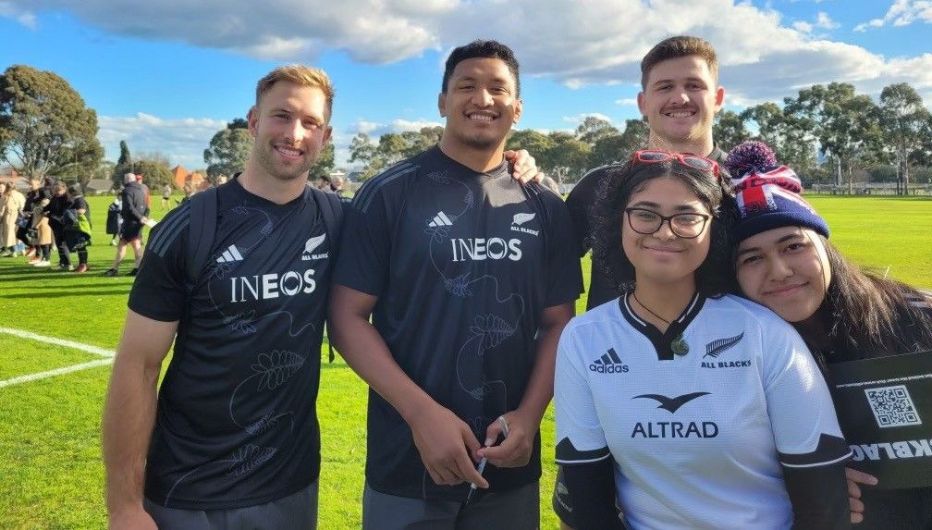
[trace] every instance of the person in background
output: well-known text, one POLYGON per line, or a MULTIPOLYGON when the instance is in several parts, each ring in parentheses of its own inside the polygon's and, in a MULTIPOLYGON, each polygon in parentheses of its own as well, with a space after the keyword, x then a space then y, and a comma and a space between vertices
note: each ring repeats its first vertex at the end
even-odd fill
POLYGON ((88 252, 87 248, 91 243, 92 229, 90 208, 81 191, 80 187, 72 184, 67 191, 69 201, 63 217, 65 245, 67 246, 69 253, 78 253, 79 263, 74 272, 78 273, 86 273, 88 269, 88 252))
POLYGON ((125 255, 127 245, 132 247, 135 259, 133 268, 127 275, 135 277, 143 255, 142 242, 142 231, 148 219, 147 215, 148 209, 146 202, 146 192, 138 182, 137 176, 132 173, 125 173, 124 178, 124 188, 121 193, 122 208, 121 213, 122 223, 119 242, 117 246, 116 255, 111 267, 103 275, 112 277, 118 275, 118 268, 125 255))
MULTIPOLYGON (((800 182, 793 170, 778 163, 771 149, 761 142, 747 142, 733 148, 726 161, 737 194, 740 217, 733 236, 736 241, 735 266, 737 281, 742 295, 768 307, 789 323, 800 333, 821 367, 826 370, 835 363, 932 350, 932 305, 928 296, 911 286, 864 271, 844 257, 829 241, 829 225, 799 194, 803 191, 800 182)), ((876 478, 849 468, 848 475, 855 500, 854 512, 863 512, 861 530, 909 529, 926 530, 932 528, 932 487, 895 490, 881 490, 870 487, 877 484, 876 478)))
POLYGON ((68 209, 69 199, 67 195, 67 185, 62 181, 56 181, 52 187, 52 197, 45 209, 45 213, 49 220, 49 224, 52 229, 54 237, 54 241, 58 254, 58 270, 68 271, 75 270, 71 262, 70 255, 66 242, 64 231, 64 219, 65 211, 68 209))
POLYGON ((29 218, 29 222, 25 224, 19 236, 20 240, 27 241, 27 245, 26 257, 30 259, 30 265, 35 261, 39 261, 38 250, 36 247, 28 243, 30 238, 27 233, 34 225, 32 217, 37 205, 50 198, 50 196, 42 185, 42 180, 36 177, 30 178, 30 189, 26 195, 26 200, 24 208, 24 212, 29 218))
POLYGON ((197 192, 194 186, 191 182, 187 182, 182 186, 183 193, 183 197, 179 199, 177 203, 180 205, 189 200, 197 192))
POLYGON ((111 235, 110 246, 115 246, 118 242, 122 224, 122 215, 121 217, 122 205, 121 194, 116 194, 107 211, 106 230, 107 235, 111 235))
POLYGON ((16 190, 12 183, 0 183, 0 257, 12 257, 19 254, 17 234, 18 224, 21 218, 26 201, 25 195, 16 190))
POLYGON ((162 189, 162 197, 161 208, 164 210, 168 209, 171 205, 171 198, 172 188, 170 184, 165 184, 162 189))
POLYGON ((45 209, 50 202, 50 198, 42 198, 33 203, 29 242, 35 249, 35 254, 28 264, 42 268, 51 266, 50 258, 53 241, 53 233, 45 209))

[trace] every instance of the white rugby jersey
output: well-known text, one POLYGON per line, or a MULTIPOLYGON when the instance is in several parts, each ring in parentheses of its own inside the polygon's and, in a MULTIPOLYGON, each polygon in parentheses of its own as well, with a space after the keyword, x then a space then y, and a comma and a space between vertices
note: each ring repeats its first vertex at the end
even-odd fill
POLYGON ((851 455, 843 440, 826 384, 801 338, 790 325, 762 306, 733 296, 706 298, 697 295, 664 335, 634 314, 627 297, 611 301, 571 320, 560 338, 556 371, 557 462, 566 466, 614 458, 617 501, 632 529, 719 528, 768 529, 790 528, 793 514, 784 484, 781 466, 796 467, 820 466, 839 462, 851 455))

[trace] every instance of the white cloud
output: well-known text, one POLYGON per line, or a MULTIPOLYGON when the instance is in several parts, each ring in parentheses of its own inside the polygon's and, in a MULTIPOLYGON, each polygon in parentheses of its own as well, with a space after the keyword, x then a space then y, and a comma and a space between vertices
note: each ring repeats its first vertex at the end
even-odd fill
POLYGON ((878 28, 890 24, 896 27, 906 26, 918 21, 919 22, 932 23, 932 1, 928 0, 896 0, 883 17, 874 19, 858 25, 854 29, 855 31, 862 32, 870 28, 878 28))
POLYGON ((192 118, 168 119, 144 113, 138 113, 134 116, 113 117, 109 116, 98 116, 99 129, 98 138, 105 149, 105 158, 115 161, 119 154, 119 142, 125 140, 132 153, 160 153, 166 155, 172 165, 180 164, 189 169, 204 168, 205 164, 202 155, 214 134, 228 124, 224 121, 205 118, 192 118))
POLYGON ((834 21, 827 13, 823 12, 819 12, 817 15, 815 26, 824 29, 836 29, 840 27, 840 24, 834 21))
POLYGON ((8 18, 16 21, 22 25, 30 29, 36 29, 37 25, 36 17, 34 13, 27 9, 20 8, 15 5, 16 2, 0 1, 0 17, 4 18, 8 18))
MULTIPOLYGON (((311 61, 323 50, 341 50, 357 61, 380 64, 415 57, 427 50, 445 50, 478 37, 498 39, 514 47, 526 75, 546 76, 573 88, 588 84, 638 83, 640 58, 658 40, 674 34, 698 34, 717 46, 730 95, 745 101, 782 97, 805 85, 830 80, 857 82, 886 75, 893 66, 892 60, 858 47, 811 34, 816 28, 827 30, 839 27, 825 12, 819 12, 814 21, 784 22, 776 9, 733 0, 704 0, 696 3, 677 0, 589 0, 580 3, 567 0, 359 0, 266 0, 258 13, 252 0, 167 0, 146 4, 134 0, 0 0, 0 9, 15 13, 67 10, 90 23, 111 32, 138 37, 186 42, 198 46, 229 50, 265 59, 311 61), (756 77, 748 81, 726 72, 752 70, 756 77)), ((879 24, 905 25, 919 20, 932 21, 932 0, 897 0, 879 24)), ((889 81, 917 83, 921 72, 900 72, 900 77, 889 81)))
MULTIPOLYGON (((657 41, 674 34, 695 34, 710 40, 719 51, 722 83, 727 88, 727 104, 749 104, 793 95, 800 87, 835 81, 852 82, 860 91, 875 91, 889 83, 908 82, 927 98, 932 88, 927 56, 887 57, 860 47, 813 33, 839 27, 824 11, 809 21, 791 22, 775 9, 735 0, 705 0, 687 3, 680 0, 509 0, 286 0, 266 0, 258 12, 252 0, 167 0, 145 3, 133 0, 0 0, 0 16, 67 10, 84 21, 110 32, 140 38, 167 40, 279 60, 311 61, 324 50, 342 50, 357 62, 381 64, 419 56, 427 50, 446 50, 479 37, 499 39, 516 49, 525 76, 547 77, 572 88, 592 84, 640 84, 639 60, 657 41)), ((932 0, 896 0, 882 20, 866 22, 867 27, 932 21, 932 0)), ((380 124, 384 131, 403 124, 380 124)))
POLYGON ((607 122, 612 123, 612 119, 608 116, 604 114, 596 112, 592 112, 590 113, 586 113, 580 114, 573 116, 564 116, 562 119, 564 122, 572 124, 574 128, 582 123, 586 118, 591 117, 597 118, 607 122))
POLYGON ((622 106, 637 106, 637 99, 635 98, 623 98, 621 99, 615 100, 615 103, 622 106))

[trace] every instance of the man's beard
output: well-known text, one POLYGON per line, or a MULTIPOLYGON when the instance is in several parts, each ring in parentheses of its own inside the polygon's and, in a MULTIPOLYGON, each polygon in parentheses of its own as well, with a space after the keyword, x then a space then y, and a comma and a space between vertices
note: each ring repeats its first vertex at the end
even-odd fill
POLYGON ((275 151, 273 146, 269 145, 264 149, 257 149, 257 160, 260 166, 271 176, 276 179, 288 181, 300 178, 307 178, 308 173, 315 161, 314 159, 306 160, 303 164, 286 169, 278 166, 275 160, 275 151))

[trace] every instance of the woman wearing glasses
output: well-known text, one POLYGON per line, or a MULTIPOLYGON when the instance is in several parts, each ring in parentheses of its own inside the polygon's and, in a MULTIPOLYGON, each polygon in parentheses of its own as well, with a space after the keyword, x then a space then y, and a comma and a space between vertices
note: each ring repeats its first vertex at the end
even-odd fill
POLYGON ((639 151, 609 179, 596 208, 594 266, 603 267, 619 286, 620 297, 573 319, 561 335, 556 372, 557 462, 562 464, 577 530, 621 528, 662 528, 823 529, 844 528, 850 525, 843 463, 850 453, 841 436, 828 391, 802 339, 789 325, 762 307, 725 293, 731 268, 727 220, 720 214, 729 198, 720 181, 716 162, 701 157, 660 151, 639 151))
MULTIPOLYGON (((904 284, 862 272, 829 243, 829 226, 798 194, 802 191, 799 180, 790 168, 778 165, 770 148, 759 142, 747 142, 732 150, 727 161, 737 193, 740 218, 735 228, 737 279, 743 295, 768 307, 793 326, 801 335, 821 365, 827 368, 835 363, 932 350, 932 308, 928 297, 904 284)), ((932 529, 932 487, 894 490, 864 489, 862 529, 932 529)), ((875 484, 874 477, 851 471, 854 480, 863 484, 875 484)), ((857 493, 860 487, 853 485, 853 493, 857 493)))

